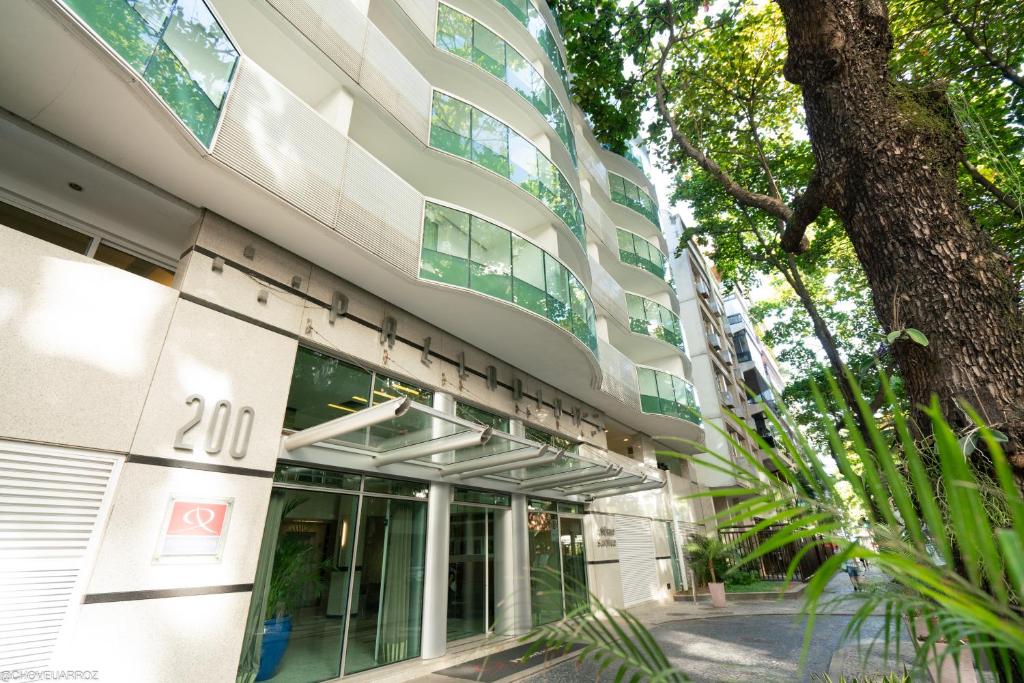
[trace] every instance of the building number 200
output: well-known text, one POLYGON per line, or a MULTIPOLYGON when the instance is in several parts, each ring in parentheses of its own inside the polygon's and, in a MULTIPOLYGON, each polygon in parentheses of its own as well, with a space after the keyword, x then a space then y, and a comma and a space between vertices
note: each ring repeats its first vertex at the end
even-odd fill
MULTIPOLYGON (((228 400, 220 400, 214 405, 206 432, 204 449, 208 455, 217 455, 223 448, 232 418, 232 406, 228 400)), ((241 459, 245 457, 249 444, 256 413, 252 407, 246 406, 239 409, 228 451, 232 458, 241 459)), ((193 394, 186 399, 186 405, 195 405, 195 415, 176 432, 173 448, 180 450, 193 450, 193 445, 186 443, 186 436, 204 420, 205 400, 201 395, 193 394)))

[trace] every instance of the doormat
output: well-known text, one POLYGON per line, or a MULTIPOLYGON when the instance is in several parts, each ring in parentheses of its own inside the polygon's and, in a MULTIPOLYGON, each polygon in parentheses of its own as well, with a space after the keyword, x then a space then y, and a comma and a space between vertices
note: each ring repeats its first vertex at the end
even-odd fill
POLYGON ((581 649, 583 645, 575 645, 567 650, 557 647, 538 650, 530 655, 528 659, 523 660, 532 645, 526 644, 434 672, 439 675, 486 683, 491 683, 538 666, 549 660, 555 659, 581 649))

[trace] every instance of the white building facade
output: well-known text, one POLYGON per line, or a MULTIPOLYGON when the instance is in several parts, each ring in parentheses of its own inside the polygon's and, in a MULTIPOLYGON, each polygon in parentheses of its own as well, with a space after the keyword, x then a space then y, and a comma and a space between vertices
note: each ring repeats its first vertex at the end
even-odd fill
POLYGON ((700 409, 653 187, 638 162, 602 150, 569 98, 564 47, 548 6, 526 0, 204 0, 14 0, 0 8, 0 449, 5 476, 0 485, 0 598, 7 607, 0 630, 0 669, 88 669, 107 681, 317 681, 384 676, 396 663, 440 657, 455 643, 515 637, 572 612, 588 592, 614 607, 665 599, 685 582, 680 531, 703 515, 677 499, 694 488, 692 477, 658 467, 666 450, 693 452, 704 438, 700 409))

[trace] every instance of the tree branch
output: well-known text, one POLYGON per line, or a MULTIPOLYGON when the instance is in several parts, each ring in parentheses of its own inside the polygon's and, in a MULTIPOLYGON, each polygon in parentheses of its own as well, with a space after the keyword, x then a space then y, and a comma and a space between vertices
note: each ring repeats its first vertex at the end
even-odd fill
POLYGON ((1005 78, 1020 88, 1024 89, 1024 74, 998 57, 983 41, 979 39, 973 28, 961 19, 949 2, 944 3, 950 21, 985 60, 988 64, 1002 73, 1005 78))
POLYGON ((1019 201, 1014 197, 997 186, 982 174, 979 169, 972 164, 966 157, 960 161, 974 182, 983 188, 999 201, 1003 205, 1018 215, 1024 217, 1024 212, 1019 201))

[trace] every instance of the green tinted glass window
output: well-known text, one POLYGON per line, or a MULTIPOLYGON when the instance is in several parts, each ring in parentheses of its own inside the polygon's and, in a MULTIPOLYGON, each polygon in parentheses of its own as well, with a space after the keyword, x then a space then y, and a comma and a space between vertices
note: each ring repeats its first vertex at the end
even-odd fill
POLYGON ((468 16, 440 2, 438 8, 437 38, 436 39, 438 47, 458 56, 468 60, 472 58, 473 50, 473 20, 468 16))
POLYGON ((473 108, 466 103, 439 93, 435 91, 433 99, 431 131, 431 145, 445 151, 466 158, 470 158, 472 115, 473 108))
POLYGON ((456 416, 465 419, 484 425, 489 426, 498 431, 508 433, 510 425, 508 417, 498 415, 465 403, 456 402, 456 416))
POLYGON ((453 494, 454 502, 473 503, 506 507, 510 507, 511 503, 511 499, 510 494, 473 489, 461 488, 455 488, 453 494))
POLYGON ((576 514, 583 514, 583 505, 580 503, 575 503, 557 502, 557 512, 561 513, 576 514))
POLYGON ((435 91, 433 101, 430 140, 431 146, 467 159, 512 181, 546 205, 569 229, 582 244, 586 244, 584 216, 571 186, 555 165, 531 143, 517 134, 497 119, 466 103, 435 91), (533 149, 532 156, 528 147, 533 149))
POLYGON ((523 239, 513 236, 512 243, 513 255, 513 299, 515 303, 542 316, 547 316, 547 300, 545 288, 544 253, 540 248, 523 239))
POLYGON ((532 510, 547 511, 551 511, 555 510, 555 502, 551 501, 536 499, 529 499, 528 504, 528 509, 532 510))
POLYGON ((500 227, 472 216, 471 222, 472 226, 470 250, 471 267, 470 272, 470 286, 473 290, 506 300, 512 301, 511 248, 511 233, 500 227))
POLYGON ((472 160, 480 165, 505 177, 509 177, 509 153, 508 144, 509 128, 496 119, 474 108, 472 112, 472 160))
POLYGON ((612 200, 617 203, 633 210, 642 215, 655 225, 659 225, 657 205, 644 189, 614 173, 609 173, 609 182, 612 200))
POLYGON ((474 22, 473 37, 473 61, 484 69, 500 79, 504 80, 505 74, 505 42, 491 31, 482 25, 474 22))
POLYGON ((372 374, 353 365, 310 349, 300 347, 297 353, 285 415, 284 428, 300 430, 361 410, 369 405, 372 374))
POLYGON ((468 213, 427 202, 425 213, 420 272, 422 278, 464 287, 508 301, 544 317, 571 332, 597 354, 596 316, 592 301, 582 284, 556 259, 532 243, 508 230, 468 213))
POLYGON ((196 137, 208 147, 211 143, 227 90, 238 60, 239 54, 203 0, 68 0, 66 4, 132 67, 144 79, 196 137))
POLYGON ((549 318, 553 321, 567 329, 571 330, 571 298, 568 281, 569 275, 568 270, 559 262, 549 255, 545 253, 545 274, 547 290, 547 306, 549 318))
POLYGON ((422 405, 431 406, 433 401, 433 391, 404 381, 388 377, 377 373, 374 380, 374 386, 372 404, 376 405, 396 398, 407 397, 422 405))
POLYGON ((293 464, 279 463, 275 469, 274 482, 300 484, 318 487, 357 491, 360 489, 361 475, 293 464))
POLYGON ((420 498, 427 498, 429 493, 429 484, 425 482, 366 476, 364 480, 364 492, 420 498))
POLYGON ((425 209, 424 233, 420 277, 463 287, 469 286, 469 250, 470 216, 466 213, 428 202, 425 209))
POLYGON ((568 439, 534 427, 526 426, 525 431, 526 438, 543 444, 547 444, 555 448, 569 452, 575 452, 578 448, 578 444, 568 439))

